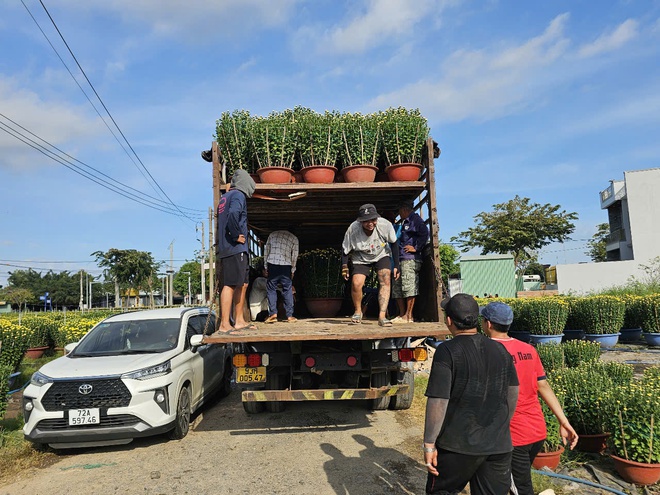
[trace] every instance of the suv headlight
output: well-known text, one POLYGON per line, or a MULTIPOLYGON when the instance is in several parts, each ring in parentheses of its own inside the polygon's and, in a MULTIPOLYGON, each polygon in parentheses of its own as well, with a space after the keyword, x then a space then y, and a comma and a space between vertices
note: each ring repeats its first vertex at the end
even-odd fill
POLYGON ((121 378, 125 379, 129 379, 144 380, 153 378, 165 375, 171 372, 171 361, 166 362, 152 367, 146 368, 132 372, 121 375, 121 378))
POLYGON ((32 375, 30 382, 30 384, 39 387, 43 386, 50 383, 53 383, 53 379, 49 377, 38 371, 32 375))

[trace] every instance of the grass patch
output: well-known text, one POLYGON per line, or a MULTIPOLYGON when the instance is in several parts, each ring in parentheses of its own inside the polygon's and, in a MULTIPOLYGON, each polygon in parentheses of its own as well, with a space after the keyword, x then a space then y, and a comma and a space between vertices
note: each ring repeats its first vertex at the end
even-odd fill
POLYGON ((550 489, 554 491, 556 495, 563 495, 567 493, 562 485, 557 482, 552 478, 548 476, 543 475, 532 472, 531 475, 535 494, 536 493, 540 493, 545 490, 550 489))

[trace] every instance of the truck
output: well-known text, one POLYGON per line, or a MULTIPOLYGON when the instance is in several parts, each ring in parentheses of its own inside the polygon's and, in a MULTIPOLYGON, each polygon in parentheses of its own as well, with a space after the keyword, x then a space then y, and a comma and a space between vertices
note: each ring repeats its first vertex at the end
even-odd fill
MULTIPOLYGON (((225 335, 206 335, 202 342, 212 344, 231 344, 234 350, 235 383, 241 389, 243 406, 248 415, 262 411, 281 412, 290 401, 331 400, 363 400, 373 410, 410 408, 414 395, 414 363, 427 360, 427 338, 440 342, 450 334, 439 311, 443 294, 438 249, 439 242, 433 160, 439 156, 437 144, 429 137, 424 147, 421 176, 415 181, 336 182, 325 184, 298 182, 282 184, 257 183, 255 194, 247 201, 249 233, 248 244, 251 256, 259 256, 270 232, 295 228, 301 251, 331 247, 340 248, 346 229, 356 218, 360 205, 368 203, 374 204, 379 212, 393 209, 404 200, 410 200, 429 228, 430 240, 423 254, 419 293, 415 307, 415 322, 385 327, 378 326, 376 319, 364 319, 360 325, 351 324, 349 315, 326 318, 300 318, 294 323, 260 324, 257 330, 244 329, 225 335)), ((225 166, 216 142, 212 142, 214 207, 218 205, 222 192, 228 188, 225 166)), ((346 306, 352 310, 349 287, 345 292, 346 306)), ((305 275, 296 273, 294 283, 305 275)), ((221 269, 216 258, 216 274, 221 269)))

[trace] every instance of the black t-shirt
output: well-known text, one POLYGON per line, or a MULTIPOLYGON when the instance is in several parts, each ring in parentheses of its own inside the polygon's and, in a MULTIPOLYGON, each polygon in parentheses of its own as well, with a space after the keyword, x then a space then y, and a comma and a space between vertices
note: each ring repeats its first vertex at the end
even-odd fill
POLYGON ((459 453, 473 455, 487 455, 511 452, 512 446, 508 419, 510 415, 507 400, 508 386, 518 386, 518 380, 511 356, 501 344, 492 341, 483 335, 459 335, 439 346, 435 353, 426 393, 428 397, 449 399, 444 423, 436 444, 440 448, 459 453))

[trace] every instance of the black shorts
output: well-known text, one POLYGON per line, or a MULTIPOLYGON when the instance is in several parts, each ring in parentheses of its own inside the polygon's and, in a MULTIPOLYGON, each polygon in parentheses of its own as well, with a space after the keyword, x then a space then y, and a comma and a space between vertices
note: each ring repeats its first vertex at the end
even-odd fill
POLYGON ((369 264, 353 264, 353 274, 360 274, 364 275, 368 277, 370 273, 372 267, 376 267, 375 268, 377 272, 383 269, 391 269, 392 262, 390 256, 386 256, 373 263, 369 264))
POLYGON ((249 282, 249 257, 247 253, 243 252, 237 254, 222 258, 222 269, 221 286, 241 286, 249 282))

